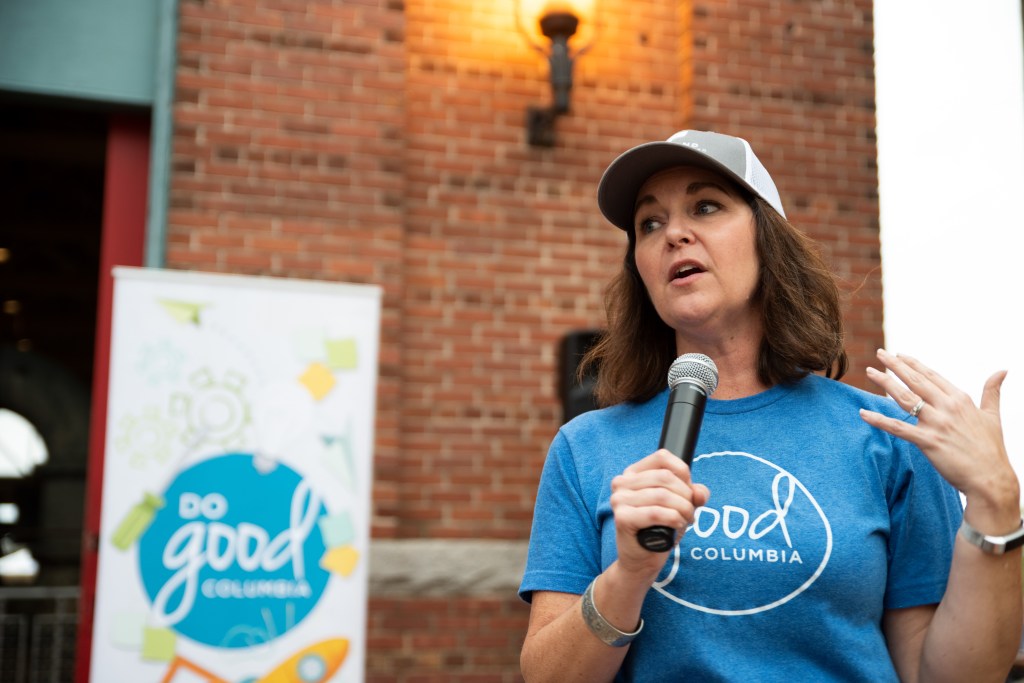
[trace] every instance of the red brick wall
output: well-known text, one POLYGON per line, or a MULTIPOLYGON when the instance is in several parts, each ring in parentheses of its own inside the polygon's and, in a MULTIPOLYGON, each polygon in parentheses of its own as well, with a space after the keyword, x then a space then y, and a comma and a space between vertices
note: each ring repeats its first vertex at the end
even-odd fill
MULTIPOLYGON (((406 49, 404 43, 405 14, 400 0, 336 2, 325 0, 181 0, 167 259, 167 267, 377 284, 384 290, 377 431, 375 501, 385 511, 398 499, 400 387, 404 241, 406 49)), ((381 535, 394 534, 398 516, 385 512, 374 529, 381 535)))
POLYGON ((441 598, 371 598, 369 606, 367 668, 367 683, 515 683, 523 679, 519 674, 519 655, 528 607, 514 596, 455 599, 441 598))
POLYGON ((853 362, 849 382, 868 389, 862 374, 883 342, 875 124, 872 2, 865 0, 826 2, 814 0, 745 0, 741 1, 693 2, 693 52, 694 109, 688 127, 705 127, 747 136, 778 184, 790 220, 819 240, 848 293, 847 346, 853 362))
MULTIPOLYGON (((791 220, 818 238, 849 291, 850 382, 859 385, 873 349, 882 346, 871 0, 704 0, 602 0, 599 40, 578 62, 571 114, 558 120, 556 148, 534 149, 525 144, 524 110, 550 101, 545 62, 515 33, 511 0, 181 0, 168 267, 373 283, 385 289, 375 473, 374 538, 527 539, 538 470, 561 413, 556 392, 557 342, 569 330, 601 325, 603 287, 620 259, 622 233, 604 223, 594 204, 595 185, 608 161, 628 146, 691 126, 747 136, 781 189, 791 220)), ((376 596, 371 602, 368 678, 378 681, 514 681, 527 610, 507 597, 419 600, 376 596)))

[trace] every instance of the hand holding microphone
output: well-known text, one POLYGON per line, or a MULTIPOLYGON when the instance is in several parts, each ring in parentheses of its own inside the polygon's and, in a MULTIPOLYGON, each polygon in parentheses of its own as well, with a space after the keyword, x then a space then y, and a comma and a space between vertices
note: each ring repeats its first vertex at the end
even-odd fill
MULTIPOLYGON (((682 460, 689 466, 692 461, 707 399, 718 386, 718 370, 712 359, 705 355, 697 353, 689 353, 678 357, 672 364, 668 374, 670 392, 658 448, 667 449, 682 460)), ((675 529, 663 526, 654 526, 640 530, 637 534, 638 542, 646 549, 653 552, 664 552, 672 548, 675 542, 675 529)))

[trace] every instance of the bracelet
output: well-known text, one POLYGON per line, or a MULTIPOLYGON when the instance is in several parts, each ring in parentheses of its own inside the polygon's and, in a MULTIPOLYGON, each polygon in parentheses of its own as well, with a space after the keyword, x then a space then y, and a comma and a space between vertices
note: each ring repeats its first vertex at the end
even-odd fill
POLYGON ((642 618, 634 632, 628 633, 621 631, 608 622, 598 611, 593 600, 593 592, 596 581, 596 577, 588 586, 583 595, 581 603, 583 619, 590 631, 603 642, 614 647, 622 647, 633 641, 640 633, 643 628, 644 622, 642 618))
POLYGON ((1000 555, 1024 545, 1024 519, 1022 519, 1020 528, 1009 534, 1002 536, 985 535, 969 524, 966 520, 962 521, 959 534, 963 539, 981 549, 984 553, 1000 555))

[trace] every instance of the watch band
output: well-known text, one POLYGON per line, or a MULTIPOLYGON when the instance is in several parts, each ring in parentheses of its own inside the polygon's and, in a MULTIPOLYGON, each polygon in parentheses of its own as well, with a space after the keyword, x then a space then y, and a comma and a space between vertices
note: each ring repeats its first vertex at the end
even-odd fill
POLYGON ((1012 533, 1001 536, 985 535, 973 527, 964 519, 959 530, 959 534, 963 539, 979 548, 984 552, 990 554, 1000 555, 1024 545, 1024 519, 1022 519, 1020 527, 1012 533))
POLYGON ((591 632, 603 642, 614 647, 622 647, 633 641, 641 632, 645 621, 641 618, 635 632, 629 633, 621 631, 608 622, 598 611, 593 600, 593 592, 596 578, 588 586, 583 594, 581 603, 583 619, 591 632))

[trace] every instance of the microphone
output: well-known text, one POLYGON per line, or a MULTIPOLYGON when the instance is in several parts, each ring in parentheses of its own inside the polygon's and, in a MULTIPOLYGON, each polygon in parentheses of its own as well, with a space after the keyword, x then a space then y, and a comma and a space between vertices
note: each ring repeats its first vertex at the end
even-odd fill
MULTIPOLYGON (((668 450, 681 459, 689 466, 692 461, 707 399, 717 388, 719 378, 717 366, 710 357, 697 353, 688 353, 678 357, 671 365, 668 375, 668 385, 671 389, 665 414, 659 446, 668 450)), ((665 552, 675 544, 675 530, 665 526, 653 526, 640 530, 637 534, 638 541, 644 548, 653 552, 665 552)))

